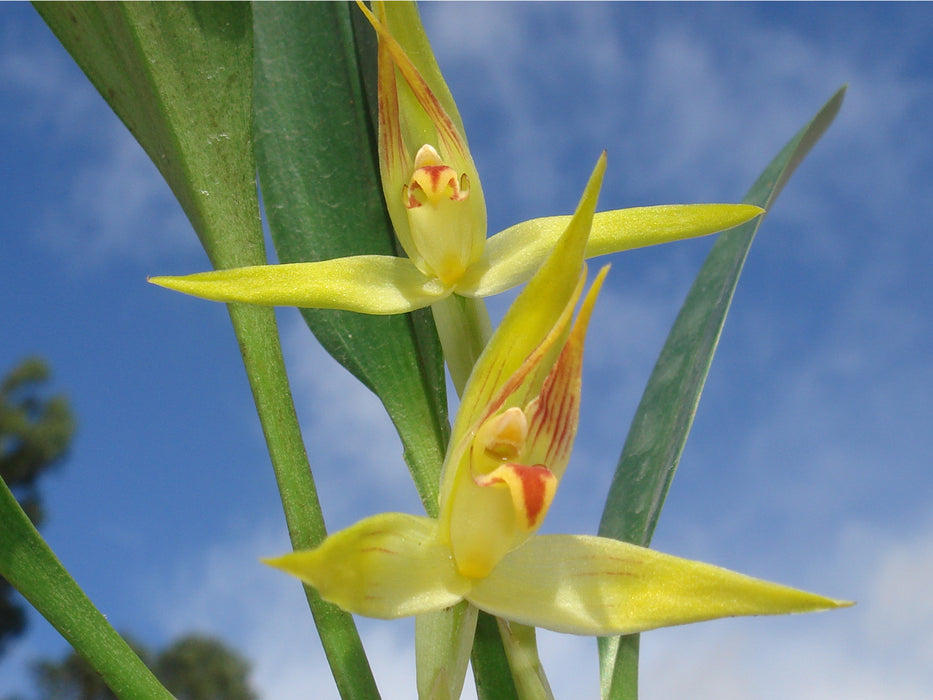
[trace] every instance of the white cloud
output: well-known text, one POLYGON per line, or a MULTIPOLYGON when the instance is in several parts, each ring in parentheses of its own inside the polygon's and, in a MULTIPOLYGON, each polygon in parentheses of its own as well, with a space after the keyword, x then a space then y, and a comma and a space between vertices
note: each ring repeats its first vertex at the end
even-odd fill
POLYGON ((179 253, 192 253, 198 249, 197 238, 181 209, 155 167, 126 129, 115 122, 98 149, 74 161, 74 167, 67 175, 66 191, 54 210, 38 213, 36 225, 39 239, 77 271, 96 270, 106 264, 131 262, 150 264, 155 260, 177 259, 179 253))
MULTIPOLYGON (((927 669, 927 679, 933 684, 933 645, 933 603, 928 593, 933 582, 933 528, 911 534, 900 533, 896 541, 886 543, 870 572, 869 584, 866 591, 869 601, 864 615, 863 630, 866 637, 875 640, 881 652, 880 658, 899 667, 927 669)), ((852 543, 852 555, 857 556, 858 543, 852 543)))
POLYGON ((65 53, 48 34, 35 42, 36 35, 27 32, 14 21, 3 27, 3 48, 0 52, 0 82, 6 94, 16 97, 16 109, 11 109, 3 115, 20 131, 40 131, 55 143, 77 129, 84 129, 97 109, 100 98, 81 75, 65 53))
POLYGON ((45 194, 44 201, 55 201, 54 209, 31 211, 32 227, 28 232, 78 273, 97 270, 103 265, 125 262, 148 263, 193 255, 199 248, 195 234, 157 169, 67 54, 49 34, 32 43, 23 42, 12 28, 6 31, 12 35, 0 55, 0 86, 16 100, 3 112, 23 136, 38 140, 47 150, 42 157, 52 154, 46 180, 36 185, 45 194))

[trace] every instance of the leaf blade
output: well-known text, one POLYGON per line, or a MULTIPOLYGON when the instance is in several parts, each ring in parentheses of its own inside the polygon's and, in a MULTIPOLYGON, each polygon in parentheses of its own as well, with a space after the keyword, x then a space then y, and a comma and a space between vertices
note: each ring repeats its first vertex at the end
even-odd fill
MULTIPOLYGON (((361 48, 372 60, 359 61, 350 7, 339 3, 271 3, 256 5, 257 59, 257 136, 259 175, 272 234, 281 262, 313 261, 361 254, 397 255, 395 237, 382 200, 373 123, 361 78, 370 67, 375 70, 375 38, 361 48)), ((436 516, 439 474, 448 435, 445 385, 440 347, 429 311, 381 318, 339 311, 308 309, 301 312, 311 330, 331 355, 380 397, 399 432, 409 466, 427 513, 436 516)))
MULTIPOLYGON (((253 40, 250 4, 243 3, 39 3, 36 9, 154 162, 180 202, 215 268, 232 268, 266 263, 256 186, 252 138, 253 40)), ((313 547, 326 536, 316 490, 304 449, 285 371, 274 311, 266 308, 234 305, 228 306, 273 465, 293 547, 313 547)), ((325 603, 307 586, 305 592, 342 694, 346 697, 378 697, 375 685, 351 616, 325 603)))
MULTIPOLYGON (((690 430, 695 412, 745 260, 763 218, 759 218, 719 236, 691 289, 672 328, 649 380, 628 434, 608 495, 598 534, 648 547, 690 430)), ((843 86, 783 148, 750 189, 743 202, 769 209, 795 169, 833 121, 840 108, 845 91, 843 86)), ((603 698, 637 698, 637 642, 627 641, 617 663, 620 637, 599 639, 603 698)))

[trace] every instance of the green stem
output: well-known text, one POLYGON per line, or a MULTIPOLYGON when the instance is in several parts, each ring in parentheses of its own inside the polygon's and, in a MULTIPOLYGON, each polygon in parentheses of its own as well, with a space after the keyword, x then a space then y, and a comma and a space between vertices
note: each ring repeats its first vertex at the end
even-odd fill
POLYGON ((445 358, 458 396, 461 395, 474 365, 492 334, 491 322, 484 302, 480 299, 471 299, 454 294, 431 306, 432 311, 445 358))
POLYGON ((498 625, 519 698, 523 700, 553 700, 553 695, 539 658, 536 640, 536 632, 534 627, 512 623, 497 617, 498 625))
MULTIPOLYGON (((244 305, 228 305, 276 477, 292 545, 296 549, 314 549, 327 535, 313 478, 301 434, 285 369, 274 311, 270 308, 244 305)), ((352 616, 322 600, 312 588, 305 586, 304 590, 339 691, 342 698, 378 698, 379 694, 352 616)))
POLYGON ((464 601, 449 609, 438 612, 422 614, 416 617, 416 645, 418 697, 434 700, 458 700, 461 695, 474 638, 478 609, 464 601))
POLYGON ((515 700, 518 696, 512 671, 510 667, 496 618, 490 614, 480 611, 478 616, 471 660, 478 698, 482 700, 515 700))
POLYGON ((88 598, 70 575, 28 518, 4 481, 0 480, 0 572, 62 635, 85 658, 121 700, 144 698, 171 700, 173 696, 160 683, 135 653, 88 598))
POLYGON ((600 655, 601 697, 605 699, 620 700, 637 700, 638 694, 639 644, 640 635, 634 634, 620 637, 598 637, 600 655))

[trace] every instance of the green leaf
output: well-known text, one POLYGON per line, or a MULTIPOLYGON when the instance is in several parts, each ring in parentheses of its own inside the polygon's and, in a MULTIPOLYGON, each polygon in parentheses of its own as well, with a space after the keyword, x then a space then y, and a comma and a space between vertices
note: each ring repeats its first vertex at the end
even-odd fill
MULTIPOLYGON (((599 531, 600 535, 648 546, 684 447, 743 265, 762 218, 758 218, 719 236, 691 289, 671 330, 644 392, 625 443, 607 499, 599 531)), ((845 92, 844 86, 824 105, 811 122, 798 132, 769 165, 744 198, 745 203, 769 208, 797 166, 830 125, 840 108, 845 92)), ((599 639, 602 692, 604 698, 632 700, 637 697, 638 638, 615 638, 599 639)))
MULTIPOLYGON (((39 13, 155 163, 185 211, 215 268, 265 264, 266 260, 256 188, 252 139, 253 39, 250 4, 244 3, 37 3, 39 13)), ((316 491, 304 450, 284 367, 274 310, 232 304, 228 307, 272 460, 293 545, 297 549, 314 548, 326 535, 316 491)), ((378 693, 351 616, 323 602, 311 588, 304 589, 343 697, 376 697, 378 693)))
POLYGON ((112 627, 86 596, 53 553, 20 506, 4 481, 0 478, 0 575, 8 580, 74 647, 82 653, 120 699, 146 698, 171 700, 172 696, 158 681, 137 655, 112 627))
POLYGON ((497 618, 480 610, 477 619, 471 662, 476 684, 477 696, 482 700, 515 700, 519 697, 508 661, 498 624, 497 618))
MULTIPOLYGON (((281 262, 314 261, 361 254, 398 255, 395 237, 382 197, 375 136, 374 96, 366 87, 375 88, 375 34, 355 7, 342 3, 259 3, 254 7, 257 48, 256 104, 257 150, 261 186, 272 237, 281 262)), ((381 399, 402 440, 409 467, 427 513, 436 517, 439 475, 448 436, 445 381, 440 347, 429 310, 394 316, 376 317, 341 311, 306 309, 301 313, 323 347, 381 399)), ((392 468, 390 455, 385 464, 373 468, 392 468)))

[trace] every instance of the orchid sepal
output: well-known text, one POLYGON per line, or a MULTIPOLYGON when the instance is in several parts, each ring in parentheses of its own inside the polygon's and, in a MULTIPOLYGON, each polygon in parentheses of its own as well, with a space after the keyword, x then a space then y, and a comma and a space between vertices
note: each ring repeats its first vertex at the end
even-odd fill
MULTIPOLYGON (((591 258, 638 248, 708 235, 741 225, 765 213, 760 207, 744 204, 694 204, 690 205, 664 205, 628 208, 595 213, 585 255, 591 258)), ((555 216, 531 219, 512 226, 490 237, 486 242, 482 257, 466 272, 457 285, 457 294, 470 297, 485 297, 497 294, 523 283, 534 274, 568 224, 570 216, 555 216)))
POLYGON ((461 574, 477 578, 485 576, 506 553, 532 535, 544 518, 566 464, 576 429, 579 407, 579 362, 566 360, 582 350, 583 336, 606 270, 599 274, 584 302, 578 322, 570 330, 573 313, 582 290, 585 267, 583 255, 606 164, 604 153, 597 162, 575 214, 547 260, 515 301, 480 356, 467 383, 455 421, 442 478, 440 498, 441 536, 450 543, 461 574), (499 449, 506 427, 498 423, 514 411, 527 423, 527 430, 508 453, 499 449), (558 377, 563 394, 546 391, 558 377), (547 459, 549 451, 555 462, 534 463, 538 458, 547 459), (542 446, 545 442, 560 446, 555 451, 542 446), (575 351, 566 355, 569 346, 575 351))
POLYGON ((851 602, 832 599, 748 576, 705 563, 684 559, 609 538, 577 535, 544 535, 535 537, 507 555, 490 574, 473 585, 467 597, 476 606, 492 614, 522 623, 565 633, 600 636, 631 634, 658 628, 733 616, 768 615, 811 612, 849 606, 851 602))
POLYGON ((280 557, 263 560, 266 564, 295 576, 315 588, 323 598, 351 612, 381 619, 395 619, 444 609, 462 601, 471 583, 458 574, 450 550, 438 540, 436 519, 399 513, 382 513, 365 519, 328 537, 317 549, 294 552, 280 557))
POLYGON ((574 215, 565 221, 564 230, 538 265, 533 277, 512 304, 476 363, 461 399, 461 405, 453 427, 451 443, 467 432, 472 424, 479 420, 496 394, 510 391, 504 384, 537 350, 539 354, 553 346, 569 326, 575 303, 582 291, 583 261, 588 237, 606 166, 606 155, 604 152, 597 161, 574 215))
POLYGON ((442 610, 464 600, 494 615, 520 623, 566 633, 599 636, 637 633, 652 629, 732 616, 771 615, 819 611, 848 606, 852 604, 740 574, 709 564, 684 559, 612 539, 591 536, 537 535, 506 555, 486 577, 475 579, 460 575, 448 549, 437 541, 437 520, 396 513, 386 513, 368 518, 331 536, 316 550, 291 553, 265 562, 314 586, 323 598, 352 613, 388 620, 442 610))
POLYGON ((148 281, 159 286, 214 301, 247 303, 261 305, 283 305, 311 308, 339 309, 379 315, 405 313, 437 302, 450 294, 451 290, 437 280, 423 275, 408 259, 391 256, 361 255, 314 262, 256 266, 211 271, 180 277, 152 277, 148 281))

